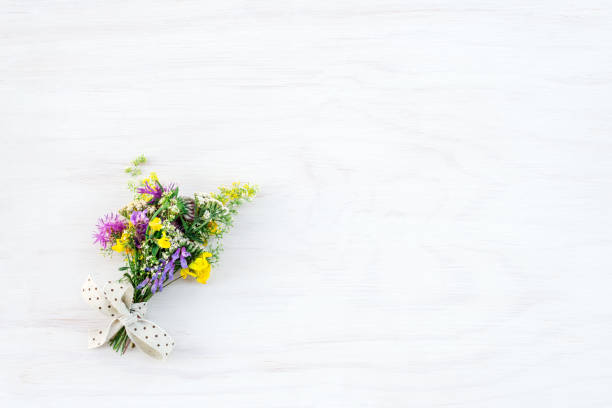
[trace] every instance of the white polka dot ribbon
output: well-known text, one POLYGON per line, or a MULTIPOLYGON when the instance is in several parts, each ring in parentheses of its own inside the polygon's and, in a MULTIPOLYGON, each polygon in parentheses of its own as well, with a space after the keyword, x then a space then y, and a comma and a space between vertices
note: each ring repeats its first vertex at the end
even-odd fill
POLYGON ((116 335, 119 330, 124 326, 130 340, 140 349, 148 355, 157 359, 165 359, 173 349, 174 341, 164 330, 157 325, 142 318, 146 312, 146 302, 132 304, 134 288, 128 283, 110 281, 102 287, 96 284, 90 275, 82 287, 82 294, 86 302, 97 310, 111 318, 107 328, 89 331, 89 348, 99 347, 105 344, 116 335))

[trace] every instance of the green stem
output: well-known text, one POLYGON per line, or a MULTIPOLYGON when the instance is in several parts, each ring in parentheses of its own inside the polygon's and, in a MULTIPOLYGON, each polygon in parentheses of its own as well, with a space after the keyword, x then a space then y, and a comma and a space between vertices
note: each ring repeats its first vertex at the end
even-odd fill
POLYGON ((110 345, 115 351, 119 352, 124 343, 126 338, 127 338, 127 334, 125 330, 125 327, 122 327, 113 338, 110 342, 110 345))
POLYGON ((128 337, 124 344, 124 346, 122 350, 122 353, 123 355, 128 348, 131 343, 131 341, 129 337, 128 337))
POLYGON ((123 354, 122 350, 123 350, 125 342, 127 338, 127 333, 125 329, 126 328, 124 328, 119 341, 118 350, 121 354, 123 354))
POLYGON ((177 281, 182 278, 181 277, 179 273, 179 276, 174 279, 173 280, 168 282, 164 284, 163 285, 164 288, 177 281))
MULTIPOLYGON (((160 212, 164 209, 167 208, 169 202, 167 197, 164 201, 164 203, 160 205, 160 206, 153 215, 150 219, 151 220, 155 219, 160 212)), ((149 233, 148 235, 149 229, 149 225, 147 225, 145 232, 145 238, 146 236, 145 242, 148 241, 149 237, 149 233)))
POLYGON ((123 328, 122 327, 118 333, 117 332, 115 343, 114 341, 113 349, 116 351, 118 351, 119 346, 120 342, 123 332, 123 328))
POLYGON ((128 339, 127 332, 124 327, 124 331, 122 335, 120 345, 119 350, 121 354, 124 354, 126 347, 125 348, 128 339))

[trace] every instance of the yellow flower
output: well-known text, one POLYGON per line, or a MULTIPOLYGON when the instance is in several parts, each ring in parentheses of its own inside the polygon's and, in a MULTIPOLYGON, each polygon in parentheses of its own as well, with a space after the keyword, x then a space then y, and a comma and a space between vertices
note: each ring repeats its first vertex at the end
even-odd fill
POLYGON ((155 231, 153 232, 158 231, 162 228, 161 219, 158 217, 155 218, 149 222, 149 226, 150 230, 155 231))
POLYGON ((126 245, 129 238, 129 234, 128 233, 124 231, 122 234, 121 238, 117 239, 116 243, 111 249, 115 251, 120 253, 126 251, 124 252, 129 252, 130 248, 126 248, 126 245))
POLYGON ((193 271, 194 273, 187 271, 183 274, 183 270, 181 270, 181 275, 185 279, 187 274, 195 277, 198 282, 205 284, 210 277, 211 267, 206 258, 213 256, 208 252, 204 252, 199 256, 189 265, 189 269, 193 271))
POLYGON ((209 232, 213 234, 217 234, 219 231, 218 224, 214 221, 210 221, 207 226, 209 230, 209 232))
POLYGON ((149 178, 143 179, 142 182, 143 186, 146 183, 153 184, 155 184, 151 182, 158 181, 158 178, 155 172, 151 172, 149 178))
POLYGON ((162 233, 162 237, 157 240, 157 243, 159 247, 167 249, 168 248, 172 245, 171 244, 169 240, 166 236, 166 232, 164 230, 162 233))
POLYGON ((193 261, 190 263, 188 268, 181 268, 180 273, 182 278, 185 279, 189 276, 193 276, 199 282, 203 284, 207 283, 208 278, 209 279, 211 270, 211 266, 207 260, 207 258, 212 256, 212 254, 208 252, 204 252, 193 261))
POLYGON ((210 264, 208 264, 207 269, 204 270, 198 273, 196 279, 199 283, 206 284, 208 279, 209 279, 211 270, 210 264))
POLYGON ((112 245, 112 250, 116 251, 116 252, 120 253, 124 252, 126 248, 125 247, 124 242, 123 244, 119 238, 116 242, 116 243, 113 247, 112 245))

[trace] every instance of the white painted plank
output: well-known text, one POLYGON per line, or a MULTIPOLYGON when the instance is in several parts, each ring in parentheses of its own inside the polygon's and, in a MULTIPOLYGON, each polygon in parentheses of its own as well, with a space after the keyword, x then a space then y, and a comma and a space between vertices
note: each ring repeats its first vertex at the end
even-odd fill
POLYGON ((0 168, 2 172, 0 266, 2 272, 0 398, 8 406, 198 405, 248 407, 604 407, 612 405, 609 383, 612 372, 611 288, 612 126, 612 4, 604 1, 344 1, 268 1, 0 2, 0 168), (179 283, 150 303, 150 317, 172 333, 178 344, 170 360, 160 364, 135 351, 121 358, 108 349, 86 350, 86 330, 101 320, 81 301, 78 289, 88 273, 112 277, 120 261, 100 258, 89 238, 97 217, 121 206, 129 199, 122 168, 138 153, 145 153, 161 178, 178 182, 184 191, 207 190, 235 180, 258 182, 262 196, 243 210, 225 244, 224 260, 207 285, 179 283))

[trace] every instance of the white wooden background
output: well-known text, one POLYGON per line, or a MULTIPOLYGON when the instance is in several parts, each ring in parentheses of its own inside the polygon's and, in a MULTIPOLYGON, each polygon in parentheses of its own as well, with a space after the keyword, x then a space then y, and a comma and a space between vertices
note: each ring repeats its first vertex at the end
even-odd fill
POLYGON ((608 1, 523 0, 171 1, 0 1, 0 214, 0 402, 2 406, 99 407, 119 406, 290 407, 611 407, 612 370, 612 4, 608 1), (168 362, 157 362, 136 351, 120 358, 109 349, 86 350, 86 330, 104 321, 80 299, 79 288, 88 273, 113 277, 120 260, 100 257, 90 238, 97 217, 120 207, 129 199, 123 167, 138 153, 148 154, 151 169, 189 193, 237 180, 258 182, 262 195, 243 210, 225 244, 224 259, 207 286, 182 281, 151 301, 149 317, 173 334, 178 345, 168 362))

